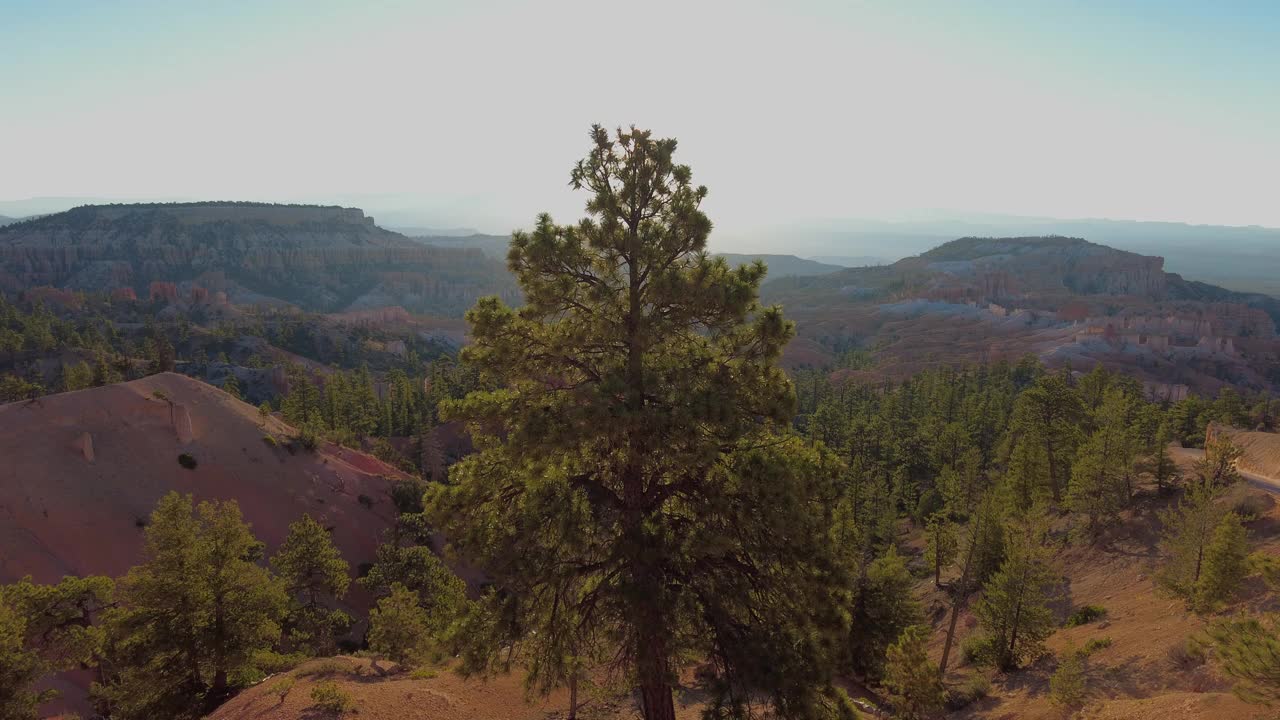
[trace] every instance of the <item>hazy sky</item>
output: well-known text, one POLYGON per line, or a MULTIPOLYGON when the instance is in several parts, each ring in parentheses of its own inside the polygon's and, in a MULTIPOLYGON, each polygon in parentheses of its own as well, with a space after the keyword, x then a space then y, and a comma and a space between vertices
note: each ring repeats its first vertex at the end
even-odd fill
POLYGON ((579 215, 582 201, 565 187, 570 166, 586 149, 589 124, 636 124, 680 139, 680 157, 711 190, 706 208, 720 227, 732 231, 799 220, 893 215, 916 207, 1069 217, 1103 217, 1280 226, 1280 2, 924 2, 665 2, 508 2, 140 1, 0 0, 0 201, 46 195, 328 201, 418 210, 423 222, 504 231, 527 224, 543 208, 566 220, 579 215))

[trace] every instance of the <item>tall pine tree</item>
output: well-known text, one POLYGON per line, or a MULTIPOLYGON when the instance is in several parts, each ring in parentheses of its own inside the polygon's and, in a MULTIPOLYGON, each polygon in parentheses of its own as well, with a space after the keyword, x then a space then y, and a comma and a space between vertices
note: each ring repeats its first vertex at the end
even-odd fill
POLYGON ((1216 492, 1211 485, 1201 482, 1191 483, 1176 507, 1162 512, 1160 516, 1163 525, 1161 547, 1167 559, 1156 575, 1156 585, 1169 594, 1185 599, 1191 608, 1204 612, 1225 597, 1224 589, 1233 589, 1233 580, 1242 569, 1247 548, 1243 544, 1243 529, 1238 520, 1215 503, 1216 492), (1225 524, 1232 525, 1219 535, 1219 528, 1225 524))
POLYGON ((1240 617, 1220 621, 1210 626, 1207 632, 1223 671, 1236 682, 1233 689, 1238 696, 1249 702, 1267 704, 1280 699, 1280 638, 1275 617, 1265 623, 1256 618, 1240 617))
POLYGON ((106 634, 103 669, 106 682, 97 688, 97 696, 109 706, 113 718, 198 717, 219 701, 252 669, 251 660, 254 651, 271 647, 278 639, 287 597, 279 583, 258 563, 263 547, 251 533, 234 501, 201 504, 195 513, 191 497, 172 492, 161 499, 146 529, 145 562, 132 568, 117 586, 119 606, 104 615, 106 634))
POLYGON ((1040 543, 1042 533, 1039 518, 1033 518, 1012 535, 1008 556, 996 574, 987 582, 982 599, 976 607, 976 613, 991 642, 992 659, 1001 670, 1012 670, 1043 653, 1044 641, 1054 631, 1054 617, 1048 605, 1048 590, 1054 578, 1040 543))
POLYGON ((1072 470, 1071 482, 1067 495, 1067 504, 1074 511, 1088 517, 1088 533, 1094 537, 1105 527, 1115 521, 1120 510, 1127 505, 1132 491, 1130 482, 1135 451, 1135 441, 1129 429, 1130 399, 1117 388, 1104 391, 1094 418, 1098 427, 1082 445, 1072 470))
POLYGON ((1044 483, 1048 488, 1055 503, 1059 503, 1071 472, 1071 461, 1079 440, 1078 425, 1084 412, 1079 398, 1062 374, 1045 374, 1018 397, 1014 413, 1013 424, 1015 433, 1040 446, 1045 466, 1044 483))
POLYGON ((347 631, 351 621, 347 613, 330 607, 345 595, 350 582, 348 564, 334 545, 328 531, 308 515, 291 525, 285 541, 271 562, 292 598, 285 625, 289 636, 295 644, 306 648, 315 655, 333 651, 337 636, 347 631))
POLYGON ((693 649, 712 657, 725 681, 719 697, 727 712, 746 712, 746 688, 766 692, 781 711, 792 716, 819 714, 828 703, 815 692, 830 681, 831 649, 817 640, 825 627, 841 622, 833 595, 844 585, 825 539, 839 474, 824 453, 783 437, 794 408, 795 392, 775 361, 794 330, 777 308, 760 308, 756 294, 766 269, 758 262, 735 269, 705 253, 711 223, 700 208, 707 189, 692 185, 690 168, 674 162, 676 142, 633 129, 612 134, 597 126, 591 131, 592 150, 571 172, 572 187, 588 191, 587 219, 563 226, 542 214, 533 231, 514 234, 508 259, 527 303, 516 311, 489 297, 468 313, 474 339, 464 358, 506 386, 445 406, 448 416, 469 423, 479 451, 451 469, 452 485, 429 490, 431 514, 438 527, 502 586, 521 590, 520 632, 547 633, 560 618, 548 608, 568 602, 586 633, 608 637, 636 680, 645 720, 673 720, 677 660, 693 649))

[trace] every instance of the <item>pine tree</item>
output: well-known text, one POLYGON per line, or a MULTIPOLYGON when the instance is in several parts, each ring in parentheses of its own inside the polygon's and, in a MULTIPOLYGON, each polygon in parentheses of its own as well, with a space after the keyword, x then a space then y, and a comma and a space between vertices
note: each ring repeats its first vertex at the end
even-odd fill
POLYGON ((972 440, 967 429, 961 423, 953 421, 943 425, 933 438, 931 453, 935 467, 941 467, 945 465, 956 466, 960 464, 962 455, 967 449, 972 448, 972 440))
POLYGON ((1242 449, 1232 443, 1229 438, 1220 436, 1206 441, 1204 457, 1196 461, 1192 468, 1202 483, 1212 488, 1227 487, 1240 480, 1240 476, 1235 464, 1243 453, 1242 449))
POLYGON ((278 552, 270 561, 291 597, 291 603, 285 625, 292 640, 317 655, 333 652, 335 638, 349 629, 351 619, 346 613, 330 607, 344 596, 349 584, 349 566, 333 543, 328 531, 307 514, 302 519, 290 525, 288 536, 278 552))
POLYGON ((1048 606, 1048 589, 1054 579, 1039 543, 1039 531, 1033 519, 1018 533, 1001 568, 987 583, 976 611, 983 628, 991 640, 992 659, 1001 670, 1012 670, 1042 654, 1045 640, 1054 630, 1054 617, 1048 606))
POLYGON ((970 447, 959 453, 959 461, 956 466, 944 465, 939 471, 936 483, 946 508, 951 515, 960 519, 966 518, 973 510, 986 488, 985 479, 982 472, 982 451, 976 447, 970 447))
POLYGON ((157 333, 155 337, 149 339, 150 353, 150 371, 154 373, 171 372, 175 369, 175 348, 163 334, 157 333))
POLYGON ((965 529, 965 537, 963 541, 963 561, 961 574, 955 583, 945 642, 939 668, 939 675, 945 677, 960 612, 967 604, 970 598, 999 568, 1005 557, 1006 549, 1004 524, 1007 519, 1002 511, 1002 502, 995 492, 989 492, 982 499, 965 529))
POLYGON ((122 381, 122 376, 115 366, 116 361, 114 354, 109 351, 97 350, 94 354, 91 385, 97 387, 122 381))
POLYGON ((1232 512, 1225 515, 1218 523, 1204 554, 1203 570, 1193 596, 1194 607, 1201 612, 1211 611, 1228 599, 1238 590, 1248 570, 1247 565, 1248 552, 1247 533, 1236 513, 1232 512))
POLYGON ((1247 560, 1249 576, 1257 575, 1272 591, 1280 590, 1280 558, 1266 551, 1261 550, 1250 554, 1247 560))
POLYGON ((989 492, 983 496, 965 528, 961 555, 964 559, 960 566, 960 577, 952 584, 950 617, 947 621, 946 641, 942 645, 942 659, 938 664, 938 675, 945 677, 947 673, 947 663, 951 658, 951 648, 956 636, 956 624, 960 617, 960 610, 967 606, 972 595, 998 569, 1005 556, 1005 519, 1001 509, 1001 503, 995 492, 989 492))
POLYGON ((242 399, 239 383, 234 373, 228 373, 223 383, 222 390, 235 399, 242 399))
POLYGON ((25 639, 27 634, 25 618, 21 612, 12 606, 0 594, 0 720, 35 720, 40 717, 39 706, 52 698, 52 690, 37 690, 36 685, 43 676, 45 669, 37 653, 26 645, 25 639))
POLYGON ((889 700, 895 711, 895 717, 905 720, 921 720, 938 715, 944 706, 945 690, 927 651, 929 626, 915 625, 905 629, 894 644, 888 648, 884 684, 889 690, 889 700))
POLYGON ((1084 698, 1086 690, 1085 665, 1086 654, 1071 648, 1058 656, 1058 666, 1050 678, 1050 695, 1053 702, 1066 707, 1078 706, 1084 698))
POLYGON ((1071 472, 1070 463, 1078 442, 1078 425, 1084 413, 1079 398, 1061 375, 1049 374, 1040 377, 1033 386, 1018 396, 1014 412, 1013 425, 1019 434, 1025 434, 1042 447, 1046 473, 1044 481, 1049 489, 1055 503, 1059 503, 1071 472))
POLYGON ((1028 508, 1043 500, 1047 500, 1050 495, 1045 479, 1048 475, 1048 464, 1045 458, 1043 443, 1028 435, 1024 435, 1015 440, 1004 477, 1004 486, 1011 495, 1018 507, 1028 508))
POLYGON ((1151 456, 1147 462, 1146 469, 1156 483, 1157 489, 1160 494, 1164 494, 1177 485, 1181 479, 1177 464, 1170 455, 1168 451, 1168 445, 1173 441, 1172 432, 1167 423, 1161 423, 1154 442, 1151 456))
POLYGON ((146 529, 145 560, 118 582, 119 607, 103 615, 106 632, 104 670, 107 682, 97 688, 98 697, 109 704, 114 718, 183 717, 199 713, 223 698, 236 679, 244 678, 254 652, 269 647, 280 637, 279 621, 287 601, 281 586, 254 560, 261 557, 262 546, 253 538, 234 501, 201 504, 196 514, 191 497, 172 492, 161 499, 146 529))
POLYGON ((935 586, 941 587, 940 579, 942 568, 949 566, 955 559, 958 549, 958 541, 955 527, 945 515, 938 513, 929 518, 925 531, 927 543, 925 553, 925 560, 934 568, 935 586))
POLYGON ((1229 386, 1224 386, 1219 392, 1218 396, 1213 402, 1211 412, 1215 420, 1226 425, 1240 427, 1246 425, 1248 421, 1248 413, 1242 397, 1235 389, 1229 386))
POLYGON ((350 404, 351 411, 350 429, 360 436, 366 436, 373 435, 378 427, 380 411, 380 405, 374 385, 372 376, 367 366, 362 366, 355 374, 352 382, 350 404))
POLYGON ((1237 695, 1248 702, 1268 704, 1273 701, 1280 700, 1280 639, 1277 635, 1277 623, 1273 617, 1265 624, 1256 618, 1241 617, 1219 621, 1206 630, 1224 673, 1237 681, 1233 689, 1237 695))
POLYGON ((1128 503, 1131 493, 1130 481, 1135 443, 1129 429, 1130 402, 1118 388, 1104 391, 1096 416, 1097 428, 1081 446, 1072 471, 1072 478, 1067 495, 1067 504, 1073 511, 1088 516, 1088 533, 1094 537, 1105 527, 1115 521, 1120 510, 1128 503))
POLYGON ((1169 559, 1156 574, 1156 585, 1168 593, 1186 600, 1194 607, 1198 605, 1199 590, 1205 577, 1206 552, 1214 537, 1215 531, 1225 514, 1214 502, 1215 494, 1209 485, 1197 482, 1190 484, 1177 506, 1161 513, 1162 533, 1161 549, 1169 559))
POLYGON ((421 662, 427 653, 431 638, 428 614, 421 606, 417 594, 397 583, 392 586, 389 594, 378 601, 377 605, 370 613, 369 646, 373 651, 384 655, 396 663, 407 666, 421 662))
POLYGON ((81 362, 62 365, 61 387, 63 392, 69 392, 83 389, 93 386, 93 371, 86 362, 81 362))
POLYGON ((1077 393, 1085 410, 1089 412, 1094 412, 1103 404, 1105 395, 1111 384, 1111 376, 1099 362, 1088 374, 1081 377, 1077 383, 1077 393))
POLYGON ((209 595, 207 641, 211 654, 211 696, 220 697, 229 690, 229 674, 247 666, 254 651, 270 646, 280 637, 279 623, 287 601, 280 583, 256 562, 263 556, 263 544, 254 538, 235 501, 201 502, 198 512, 202 533, 199 559, 204 570, 209 595))
POLYGON ((428 422, 424 423, 418 435, 418 463, 423 479, 429 482, 442 482, 446 481, 445 458, 435 431, 435 427, 428 422))
POLYGON ((402 546, 389 542, 378 546, 375 562, 360 583, 376 595, 385 596, 399 586, 413 592, 427 614, 431 631, 436 638, 443 638, 449 627, 466 608, 465 584, 425 545, 402 546))
POLYGON ((967 539, 975 548, 969 591, 980 588, 999 570, 1008 553, 1008 545, 1006 527, 1013 516, 1007 508, 1007 500, 994 492, 984 497, 971 520, 967 539))
POLYGON ((280 409, 286 421, 300 427, 320 419, 320 403, 319 393, 304 367, 293 362, 286 368, 287 390, 280 409))
POLYGON ((875 680, 883 675, 885 653, 905 629, 921 621, 921 611, 912 593, 914 582, 904 560, 891 545, 888 550, 869 564, 856 588, 852 609, 853 617, 847 666, 857 673, 875 680))
POLYGON ((1169 409, 1167 418, 1173 439, 1183 447, 1194 447, 1203 445, 1205 438, 1205 431, 1208 420, 1208 405, 1204 399, 1198 396, 1191 395, 1176 403, 1169 409))
POLYGON ((715 649, 715 659, 729 685, 762 691, 793 715, 816 712, 832 666, 823 645, 800 640, 839 620, 828 596, 844 584, 819 580, 834 569, 825 540, 829 506, 836 501, 838 475, 822 450, 778 437, 792 417, 795 393, 775 361, 794 331, 776 308, 759 308, 756 293, 765 271, 759 262, 735 269, 705 253, 711 223, 699 208, 707 190, 692 185, 690 168, 674 163, 675 140, 654 140, 646 130, 609 132, 596 126, 589 155, 570 174, 574 188, 589 190, 588 219, 562 227, 543 214, 532 232, 515 232, 508 260, 527 304, 515 311, 488 297, 468 313, 474 341, 463 351, 465 361, 507 386, 444 405, 448 417, 467 422, 481 450, 450 469, 453 485, 429 489, 432 520, 501 586, 523 593, 518 626, 524 634, 547 632, 542 603, 575 602, 587 633, 612 637, 637 683, 645 720, 672 720, 674 660, 687 651, 715 649), (566 597, 580 583, 592 588, 590 598, 566 597))
POLYGON ((30 680, 56 672, 76 669, 93 661, 101 643, 101 631, 94 623, 99 613, 112 602, 113 583, 109 578, 94 576, 82 578, 69 575, 55 585, 34 584, 29 577, 0 589, 0 718, 36 716, 12 710, 16 707, 27 707, 32 700, 46 701, 57 696, 57 691, 31 692, 30 680), (17 644, 6 634, 14 629, 19 633, 17 644))
POLYGON ((10 373, 0 374, 0 402, 9 402, 34 398, 44 394, 44 387, 37 383, 29 381, 10 373))

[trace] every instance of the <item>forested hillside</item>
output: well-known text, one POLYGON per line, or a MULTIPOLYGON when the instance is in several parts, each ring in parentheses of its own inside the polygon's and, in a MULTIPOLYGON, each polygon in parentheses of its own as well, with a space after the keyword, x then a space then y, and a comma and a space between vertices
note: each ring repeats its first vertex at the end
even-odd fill
POLYGON ((400 304, 414 311, 458 315, 483 295, 496 294, 514 300, 514 286, 502 265, 475 249, 429 247, 380 228, 357 208, 210 202, 130 205, 86 206, 9 225, 0 230, 0 288, 13 292, 44 286, 145 298, 207 296, 211 301, 244 304, 292 304, 306 310, 330 312, 400 304))
MULTIPOLYGON (((1258 702, 1280 697, 1276 626, 1280 514, 1269 479, 1242 478, 1232 426, 1274 433, 1280 408, 1257 372, 1207 392, 1155 393, 1149 377, 1105 364, 1045 363, 1039 355, 929 358, 880 372, 886 349, 836 338, 833 362, 782 365, 798 331, 783 306, 762 304, 763 263, 733 264, 705 252, 711 225, 690 168, 676 161, 677 143, 634 128, 611 133, 597 125, 571 183, 589 197, 585 220, 562 226, 546 215, 512 237, 508 260, 520 304, 488 295, 467 312, 468 342, 460 350, 431 333, 429 321, 405 311, 330 315, 175 298, 43 289, 0 303, 0 442, 9 463, 0 526, 0 561, 0 717, 37 718, 54 682, 65 706, 115 719, 402 717, 797 719, 985 717, 1262 717, 1258 702)), ((1197 320, 1146 312, 1152 304, 1187 300, 1156 258, 1124 255, 1074 239, 959 240, 906 264, 778 285, 839 305, 851 277, 882 307, 916 296, 953 308, 1017 297, 1039 313, 1122 305, 1104 317, 1238 339, 1248 361, 1275 339, 1266 310, 1251 307, 1197 320)), ((190 205, 189 224, 240 209, 190 205)))
POLYGON ((902 379, 928 367, 1012 361, 1030 353, 1056 369, 1088 370, 1098 363, 1139 379, 1150 395, 1176 400, 1191 392, 1212 395, 1226 385, 1249 391, 1273 390, 1280 381, 1280 343, 1276 331, 1280 302, 1269 296, 1233 292, 1164 272, 1162 258, 1124 252, 1072 237, 1032 237, 1024 238, 961 238, 891 265, 849 269, 821 276, 784 278, 768 282, 761 291, 765 300, 782 304, 797 323, 798 337, 788 349, 786 363, 794 367, 838 365, 902 379))

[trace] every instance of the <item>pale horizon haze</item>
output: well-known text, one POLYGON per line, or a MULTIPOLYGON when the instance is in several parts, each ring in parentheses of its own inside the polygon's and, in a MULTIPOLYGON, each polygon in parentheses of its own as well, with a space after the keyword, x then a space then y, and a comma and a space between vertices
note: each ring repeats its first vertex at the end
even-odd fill
POLYGON ((352 204, 421 224, 502 232, 529 225, 541 210, 568 221, 581 215, 583 198, 567 189, 568 170, 587 149, 590 124, 637 125, 680 140, 678 156, 710 190, 705 210, 729 234, 757 227, 855 217, 890 218, 925 208, 1071 218, 1105 218, 1280 227, 1280 3, 1038 2, 1032 3, 868 2, 366 2, 0 2, 0 202, 50 196, 134 199, 224 199, 352 204))

